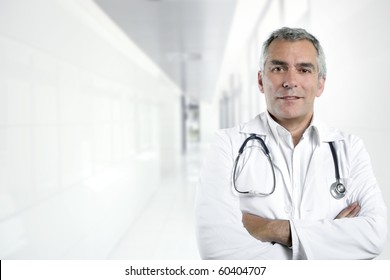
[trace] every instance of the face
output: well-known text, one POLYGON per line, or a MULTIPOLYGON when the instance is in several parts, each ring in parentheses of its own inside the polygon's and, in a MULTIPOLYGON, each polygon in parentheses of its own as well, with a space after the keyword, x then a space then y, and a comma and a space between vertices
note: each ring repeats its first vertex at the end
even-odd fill
POLYGON ((314 103, 315 97, 319 97, 322 93, 324 88, 325 78, 318 78, 317 51, 311 42, 307 40, 301 40, 293 42, 278 39, 270 43, 268 55, 263 72, 259 72, 258 81, 260 91, 265 94, 265 97, 268 111, 278 122, 283 123, 291 121, 298 122, 305 122, 309 123, 313 115, 314 103))

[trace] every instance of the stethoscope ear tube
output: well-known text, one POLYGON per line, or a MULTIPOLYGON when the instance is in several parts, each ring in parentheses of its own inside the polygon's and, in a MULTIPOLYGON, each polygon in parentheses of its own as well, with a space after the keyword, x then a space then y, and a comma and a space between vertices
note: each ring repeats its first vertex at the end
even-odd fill
POLYGON ((340 177, 338 161, 337 155, 334 147, 334 143, 333 142, 329 142, 329 144, 331 151, 334 163, 335 171, 336 182, 331 185, 330 190, 331 195, 336 199, 340 199, 344 197, 346 193, 346 189, 344 185, 340 182, 340 177))

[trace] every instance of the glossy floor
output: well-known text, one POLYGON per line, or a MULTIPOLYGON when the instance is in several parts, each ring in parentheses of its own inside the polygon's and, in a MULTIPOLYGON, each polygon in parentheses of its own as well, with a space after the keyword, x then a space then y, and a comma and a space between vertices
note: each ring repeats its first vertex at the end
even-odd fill
POLYGON ((171 174, 163 178, 161 185, 158 190, 147 203, 143 210, 133 224, 130 225, 127 232, 108 256, 109 259, 177 259, 184 260, 199 259, 196 243, 194 223, 194 201, 202 154, 199 147, 195 145, 190 147, 187 153, 181 160, 180 166, 171 174))

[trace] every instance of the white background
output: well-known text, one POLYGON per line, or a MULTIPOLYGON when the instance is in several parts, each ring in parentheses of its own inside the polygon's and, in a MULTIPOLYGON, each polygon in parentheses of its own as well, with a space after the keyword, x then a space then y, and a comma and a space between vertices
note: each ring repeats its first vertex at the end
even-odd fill
MULTIPOLYGON (((192 210, 197 175, 203 149, 195 148, 195 153, 184 158, 180 156, 180 90, 127 38, 101 12, 91 1, 0 0, 0 259, 198 259, 193 229, 192 210)), ((258 21, 267 1, 240 1, 225 58, 224 67, 219 78, 219 86, 213 103, 201 104, 202 147, 207 147, 207 141, 218 127, 219 101, 223 92, 230 94, 231 77, 241 85, 242 93, 236 96, 229 96, 235 106, 230 119, 232 125, 250 119, 265 107, 256 85, 257 62, 260 43, 275 28, 285 25, 305 27, 319 38, 324 47, 328 64, 328 74, 325 92, 317 101, 317 113, 320 118, 363 138, 388 207, 390 203, 388 161, 390 154, 389 80, 390 48, 389 18, 390 2, 385 0, 368 0, 286 1, 281 14, 280 1, 271 1, 264 17, 258 21)), ((380 259, 390 259, 390 244, 388 240, 380 259)))

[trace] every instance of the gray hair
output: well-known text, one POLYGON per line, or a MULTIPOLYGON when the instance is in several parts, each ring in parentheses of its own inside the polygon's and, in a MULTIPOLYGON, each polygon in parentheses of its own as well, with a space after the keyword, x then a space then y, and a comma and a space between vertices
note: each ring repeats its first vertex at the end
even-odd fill
POLYGON ((268 52, 270 44, 276 39, 285 40, 294 42, 300 40, 307 40, 311 42, 317 51, 318 77, 321 78, 325 78, 327 70, 326 69, 325 55, 322 47, 316 37, 309 33, 304 29, 298 28, 294 28, 284 27, 279 29, 272 32, 268 39, 263 43, 262 51, 260 59, 260 70, 263 71, 268 56, 268 52))

